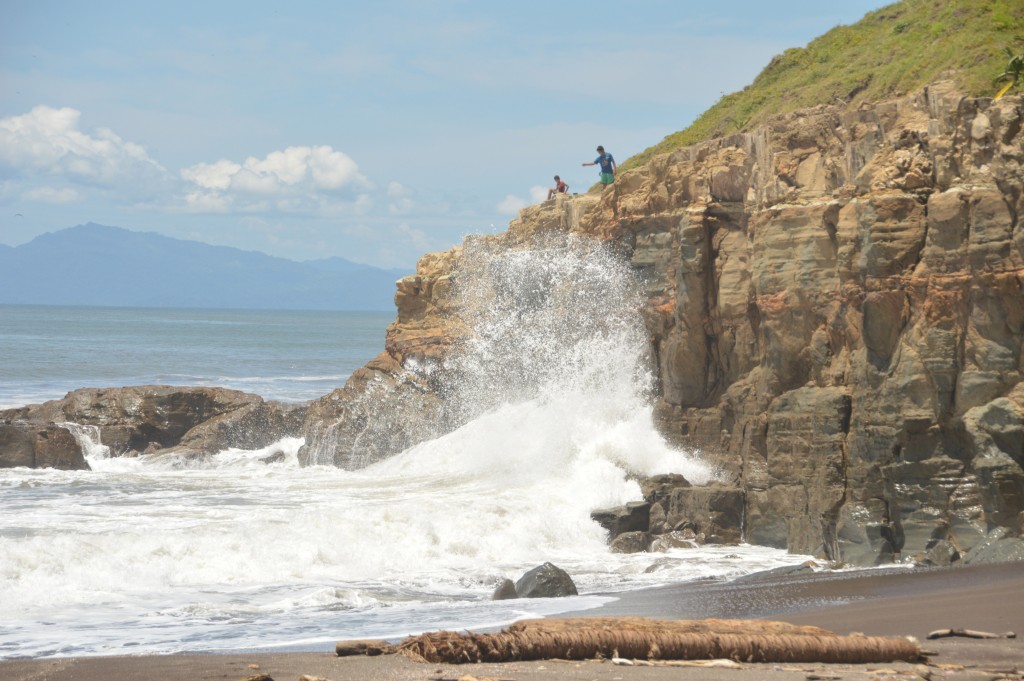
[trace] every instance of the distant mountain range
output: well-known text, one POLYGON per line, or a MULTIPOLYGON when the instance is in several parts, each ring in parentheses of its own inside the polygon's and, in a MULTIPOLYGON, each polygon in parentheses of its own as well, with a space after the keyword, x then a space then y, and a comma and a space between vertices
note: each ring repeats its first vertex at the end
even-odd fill
POLYGON ((387 270, 352 262, 338 257, 300 262, 254 252, 90 223, 38 236, 28 243, 15 247, 0 245, 0 304, 84 305, 97 306, 229 308, 250 309, 392 310, 396 279, 412 272, 401 270, 387 270))

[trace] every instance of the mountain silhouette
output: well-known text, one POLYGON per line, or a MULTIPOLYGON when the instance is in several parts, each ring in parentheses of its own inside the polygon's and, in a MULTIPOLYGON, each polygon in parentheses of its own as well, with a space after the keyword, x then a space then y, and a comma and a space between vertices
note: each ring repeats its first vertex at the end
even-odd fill
POLYGON ((44 234, 18 247, 0 246, 0 304, 13 304, 270 309, 346 310, 353 311, 392 310, 396 279, 410 272, 377 268, 336 257, 300 262, 224 246, 219 246, 91 223, 44 234))

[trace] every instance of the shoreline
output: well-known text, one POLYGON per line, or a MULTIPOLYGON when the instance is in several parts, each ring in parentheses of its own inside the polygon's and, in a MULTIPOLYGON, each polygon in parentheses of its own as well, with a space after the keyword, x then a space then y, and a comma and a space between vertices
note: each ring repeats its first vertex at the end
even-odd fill
MULTIPOLYGON (((1004 678, 1022 678, 1015 672, 1024 673, 1024 562, 926 569, 898 568, 757 577, 740 583, 685 583, 605 595, 618 599, 595 609, 563 613, 560 617, 603 617, 633 615, 664 619, 740 618, 776 620, 823 627, 839 634, 858 632, 868 635, 913 636, 919 639, 933 664, 944 665, 943 678, 991 678, 974 676, 981 668, 1002 672, 1004 678), (1014 631, 1019 638, 985 640, 958 638, 924 640, 929 631, 941 628, 963 628, 999 633, 1014 631)), ((202 678, 245 679, 263 674, 279 681, 307 675, 338 681, 456 679, 465 676, 522 681, 557 678, 577 679, 806 679, 813 670, 826 670, 832 678, 863 678, 866 669, 888 669, 913 674, 915 666, 904 663, 871 665, 742 665, 754 673, 737 675, 737 670, 688 667, 623 667, 597 662, 542 661, 454 666, 418 663, 397 656, 338 658, 332 652, 247 652, 0 660, 0 677, 12 681, 64 680, 97 681, 104 679, 159 678, 171 681, 202 678)))

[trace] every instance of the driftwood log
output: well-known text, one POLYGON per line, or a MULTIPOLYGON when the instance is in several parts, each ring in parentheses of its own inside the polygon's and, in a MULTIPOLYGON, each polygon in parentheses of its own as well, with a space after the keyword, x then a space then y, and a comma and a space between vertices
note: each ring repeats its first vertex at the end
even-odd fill
POLYGON ((656 660, 730 659, 745 662, 811 662, 856 664, 896 661, 916 661, 922 656, 919 644, 912 639, 838 635, 823 629, 770 621, 738 620, 659 621, 643 618, 576 618, 520 621, 498 633, 486 634, 435 632, 408 638, 397 645, 395 650, 413 659, 435 663, 464 663, 522 661, 544 659, 573 659, 614 658, 656 660))
POLYGON ((1015 633, 1011 631, 1000 633, 993 633, 967 629, 959 629, 948 628, 932 631, 927 635, 927 639, 934 639, 946 637, 965 637, 979 639, 1012 639, 1016 637, 1015 633))

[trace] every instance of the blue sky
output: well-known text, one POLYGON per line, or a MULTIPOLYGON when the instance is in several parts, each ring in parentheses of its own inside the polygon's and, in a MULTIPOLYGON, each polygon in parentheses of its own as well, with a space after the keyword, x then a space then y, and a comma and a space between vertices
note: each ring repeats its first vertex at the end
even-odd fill
POLYGON ((888 3, 873 0, 766 2, 751 0, 524 1, 234 2, 220 1, 157 3, 4 0, 0 12, 0 243, 19 245, 42 233, 90 221, 269 253, 298 260, 335 256, 387 267, 412 267, 421 253, 450 248, 466 234, 501 231, 521 207, 542 198, 557 172, 578 192, 596 181, 596 169, 580 167, 601 143, 620 161, 686 126, 724 93, 744 87, 774 55, 888 3))

